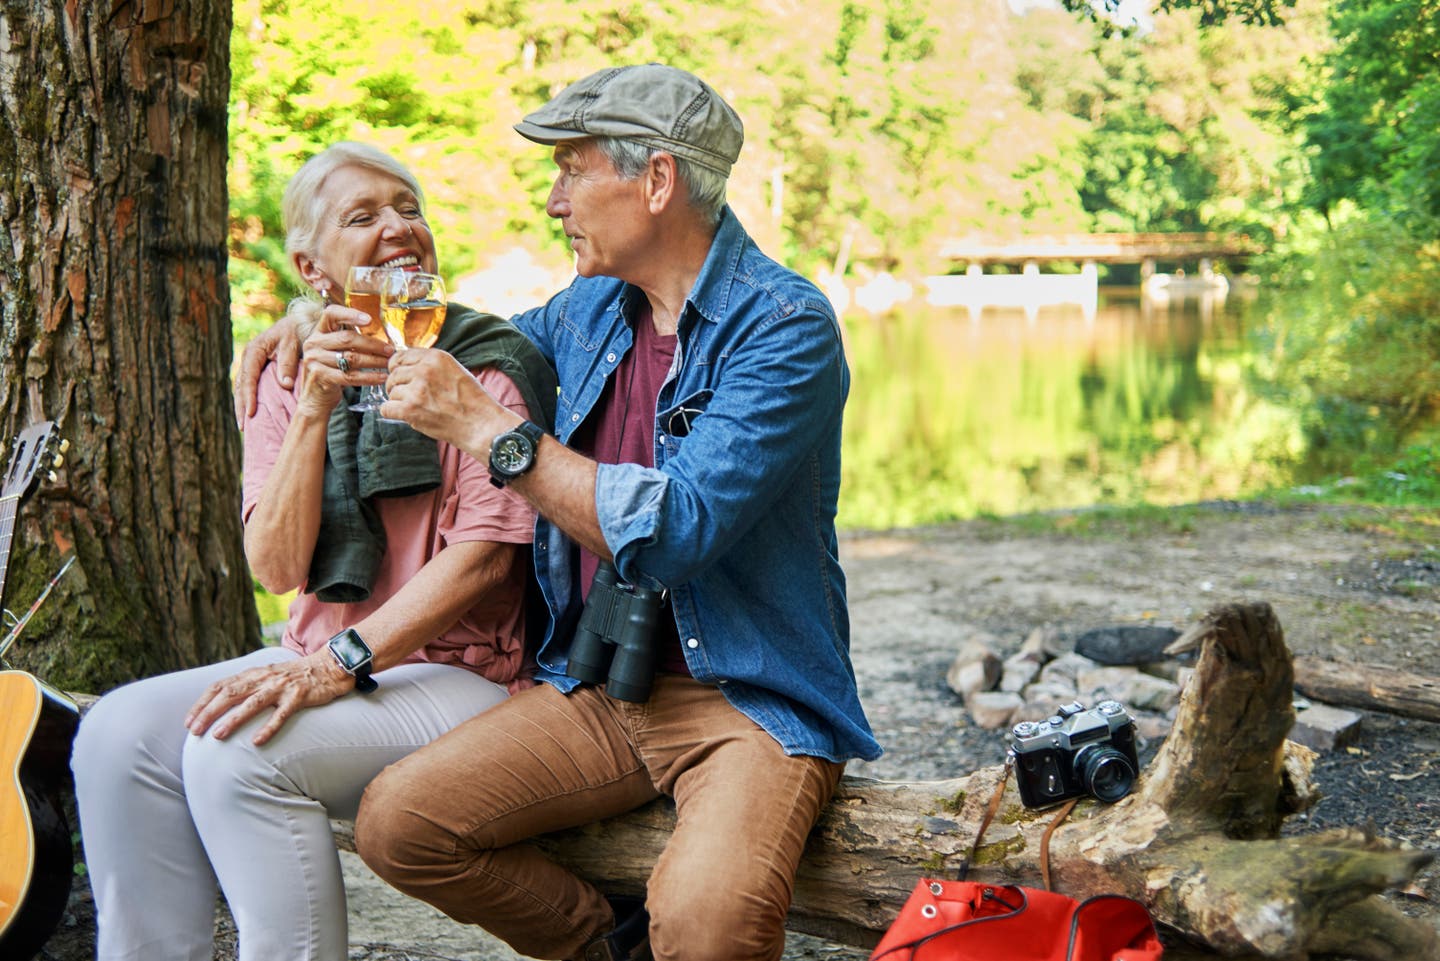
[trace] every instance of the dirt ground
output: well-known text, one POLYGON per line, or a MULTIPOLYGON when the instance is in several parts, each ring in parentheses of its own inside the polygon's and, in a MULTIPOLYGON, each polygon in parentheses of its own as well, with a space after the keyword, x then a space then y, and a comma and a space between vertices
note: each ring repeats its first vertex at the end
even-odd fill
MULTIPOLYGON (((850 774, 918 780, 951 776, 1002 760, 1000 735, 973 727, 943 680, 961 630, 973 626, 994 635, 1008 654, 1037 626, 1073 632, 1106 625, 1147 623, 1183 627, 1222 602, 1264 599, 1276 609, 1291 651, 1440 676, 1440 526, 1437 518, 1360 508, 1243 506, 1225 501, 1132 520, 1100 519, 1094 514, 1062 515, 1046 525, 986 520, 913 530, 847 535, 841 546, 851 597, 854 662, 868 714, 888 753, 877 762, 851 765, 850 774)), ((1380 836, 1440 850, 1440 725, 1367 712, 1356 744, 1322 757, 1315 773, 1325 798, 1305 817, 1287 824, 1288 833, 1373 822, 1380 836)), ((394 894, 346 856, 354 961, 510 961, 519 957, 485 936, 394 894)), ((93 953, 88 891, 79 883, 65 923, 41 956, 49 961, 81 961, 93 953)), ((1440 927, 1440 868, 1431 865, 1411 891, 1387 894, 1402 910, 1440 927)), ((784 958, 860 961, 866 952, 793 935, 784 958)), ((223 928, 221 957, 233 957, 233 937, 223 928)))

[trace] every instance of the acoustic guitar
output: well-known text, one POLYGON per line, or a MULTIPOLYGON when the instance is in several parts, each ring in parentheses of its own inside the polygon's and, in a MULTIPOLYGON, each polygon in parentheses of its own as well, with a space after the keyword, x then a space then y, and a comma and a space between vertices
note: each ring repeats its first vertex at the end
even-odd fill
MULTIPOLYGON (((0 958, 18 961, 35 956, 58 924, 70 893, 74 858, 70 828, 59 796, 68 780, 70 750, 80 714, 74 701, 23 671, 0 670, 0 958)), ((38 422, 15 439, 0 495, 0 597, 2 601, 18 504, 60 463, 60 442, 51 422, 38 422)))

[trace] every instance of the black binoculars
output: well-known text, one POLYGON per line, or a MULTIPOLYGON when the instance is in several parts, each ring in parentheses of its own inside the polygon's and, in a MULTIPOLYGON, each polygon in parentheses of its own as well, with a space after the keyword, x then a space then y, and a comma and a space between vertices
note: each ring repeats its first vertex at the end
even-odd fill
POLYGON ((568 676, 586 683, 605 684, 607 694, 617 699, 638 703, 649 700, 657 662, 654 634, 658 616, 664 601, 664 593, 620 581, 612 563, 602 561, 597 569, 571 644, 567 669, 568 676))

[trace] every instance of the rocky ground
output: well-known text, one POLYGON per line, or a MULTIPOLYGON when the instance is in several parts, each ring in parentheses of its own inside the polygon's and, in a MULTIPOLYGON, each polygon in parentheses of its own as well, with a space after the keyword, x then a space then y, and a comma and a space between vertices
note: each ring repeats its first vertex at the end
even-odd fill
MULTIPOLYGON (((1432 517, 1355 508, 1266 506, 1217 503, 1121 520, 1098 513, 1069 514, 1037 521, 981 521, 915 530, 849 535, 841 545, 852 602, 854 660, 864 702, 887 752, 879 761, 851 766, 850 773, 882 778, 925 779, 953 776, 1003 759, 1001 735, 972 726, 944 679, 959 628, 974 627, 996 636, 1009 654, 1038 626, 1071 631, 1120 624, 1187 625, 1216 604, 1241 600, 1267 600, 1277 611, 1292 652, 1374 664, 1440 677, 1440 524, 1432 517)), ((1373 822, 1380 836, 1440 850, 1440 725, 1366 712, 1358 741, 1319 760, 1316 776, 1325 797, 1307 816, 1286 826, 1292 833, 1373 822)), ((347 854, 354 961, 514 961, 518 956, 484 936, 390 892, 347 854)), ((79 883, 64 925, 41 956, 49 961, 82 961, 94 953, 87 890, 79 883)), ((1430 867, 1412 890, 1388 895, 1405 911, 1440 926, 1440 868, 1430 867)), ((860 961, 866 952, 793 935, 784 958, 860 961)), ((221 957, 233 957, 233 936, 223 924, 221 957)))

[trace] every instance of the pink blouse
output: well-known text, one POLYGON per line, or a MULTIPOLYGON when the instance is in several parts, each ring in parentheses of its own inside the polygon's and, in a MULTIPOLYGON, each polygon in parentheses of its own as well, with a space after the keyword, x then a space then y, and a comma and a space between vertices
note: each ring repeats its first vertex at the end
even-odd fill
MULTIPOLYGON (((373 500, 386 532, 387 546, 369 600, 357 603, 325 603, 302 590, 290 606, 282 645, 305 655, 324 646, 329 638, 375 611, 448 544, 483 541, 529 545, 533 539, 535 512, 518 494, 490 485, 486 466, 448 444, 437 442, 442 476, 439 488, 416 496, 373 500)), ((439 636, 405 658, 404 662, 454 663, 514 690, 532 683, 523 676, 525 563, 513 564, 509 583, 492 591, 439 636)), ((260 376, 257 410, 244 429, 243 518, 248 521, 278 455, 287 428, 297 406, 298 384, 294 393, 280 386, 272 363, 260 376)), ((524 417, 530 417, 518 389, 505 374, 486 369, 476 378, 501 404, 524 417)))

